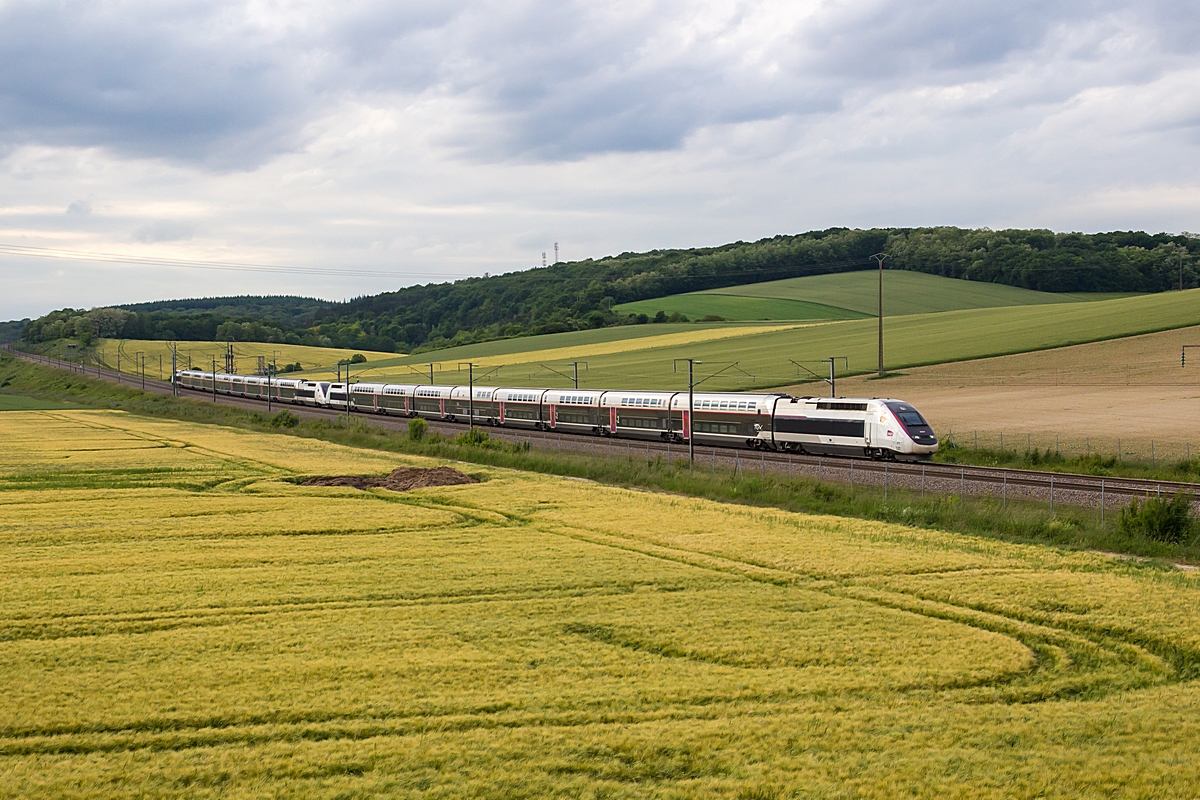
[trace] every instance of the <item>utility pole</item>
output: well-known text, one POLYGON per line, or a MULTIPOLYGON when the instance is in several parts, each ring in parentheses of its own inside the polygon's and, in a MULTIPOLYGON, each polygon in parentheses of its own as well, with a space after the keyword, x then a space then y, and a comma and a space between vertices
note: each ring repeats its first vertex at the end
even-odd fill
POLYGON ((687 432, 689 455, 689 469, 694 469, 694 388, 695 384, 694 377, 694 366, 704 362, 689 358, 674 359, 673 370, 679 361, 686 361, 688 365, 688 407, 684 427, 687 432))
MULTIPOLYGON (((473 432, 474 426, 474 418, 473 399, 474 395, 473 382, 474 382, 473 375, 474 362, 464 362, 468 367, 468 374, 469 378, 468 385, 469 392, 468 399, 469 427, 473 432)), ((465 364, 463 362, 459 362, 457 370, 461 373, 461 367, 465 364)))
POLYGON ((883 262, 888 256, 883 253, 878 253, 870 257, 877 261, 878 267, 878 377, 884 377, 884 344, 883 321, 883 262))
POLYGON ((344 362, 346 368, 344 382, 346 411, 348 422, 351 413, 350 390, 350 366, 351 362, 347 359, 338 362, 338 369, 339 381, 341 378, 341 366, 344 362))
POLYGON ((178 396, 179 394, 177 379, 177 345, 172 343, 172 361, 171 380, 173 396, 178 396))
POLYGON ((215 366, 215 355, 212 356, 212 377, 213 399, 215 404, 217 400, 216 373, 215 366))
POLYGON ((434 384, 434 369, 435 363, 429 363, 430 385, 434 384))
POLYGON ((559 243, 555 241, 554 246, 554 262, 556 265, 559 261, 559 243))
MULTIPOLYGON (((572 362, 573 368, 573 379, 574 389, 578 391, 578 368, 579 362, 572 362)), ((557 242, 556 247, 557 249, 557 242)))
POLYGON ((848 371, 848 358, 846 357, 832 356, 827 360, 830 366, 830 371, 828 381, 831 393, 830 398, 836 397, 835 372, 835 365, 837 360, 840 359, 844 361, 848 371))

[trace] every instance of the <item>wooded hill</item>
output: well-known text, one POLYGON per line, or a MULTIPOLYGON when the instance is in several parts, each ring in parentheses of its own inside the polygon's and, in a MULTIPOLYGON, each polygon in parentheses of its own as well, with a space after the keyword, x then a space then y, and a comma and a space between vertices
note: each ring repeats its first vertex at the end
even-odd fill
MULTIPOLYGON (((650 321, 643 316, 620 316, 611 310, 615 304, 679 293, 800 276, 871 268, 871 254, 886 253, 886 267, 1053 292, 1155 292, 1200 284, 1194 253, 1200 249, 1200 237, 1134 232, 1063 234, 1045 230, 972 230, 942 227, 862 230, 839 228, 708 248, 630 253, 481 278, 411 287, 341 303, 295 298, 213 298, 126 306, 118 335, 125 338, 285 341, 293 343, 405 352, 490 339, 650 321)), ((98 326, 81 319, 90 313, 65 309, 29 323, 24 338, 37 342, 87 332, 101 336, 98 326)))

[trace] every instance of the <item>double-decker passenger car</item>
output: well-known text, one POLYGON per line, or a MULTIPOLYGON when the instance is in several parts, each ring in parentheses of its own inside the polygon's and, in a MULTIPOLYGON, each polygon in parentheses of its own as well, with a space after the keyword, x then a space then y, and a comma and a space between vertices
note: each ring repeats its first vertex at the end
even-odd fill
MULTIPOLYGON (((910 460, 929 459, 939 446, 931 427, 910 403, 888 398, 818 398, 771 394, 705 392, 694 394, 689 408, 689 393, 627 390, 614 391, 359 382, 355 384, 272 378, 270 391, 273 399, 328 408, 500 426, 681 442, 693 435, 697 444, 845 456, 910 460)), ((265 399, 267 378, 181 369, 176 377, 182 387, 228 394, 265 399)))

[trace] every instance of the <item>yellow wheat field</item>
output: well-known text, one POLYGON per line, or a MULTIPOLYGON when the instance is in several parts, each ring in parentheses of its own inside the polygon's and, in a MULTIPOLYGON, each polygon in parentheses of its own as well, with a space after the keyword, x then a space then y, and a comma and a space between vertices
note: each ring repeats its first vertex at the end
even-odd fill
MULTIPOLYGON (((482 368, 518 365, 561 362, 570 359, 577 359, 736 338, 763 333, 821 325, 836 324, 841 321, 823 323, 728 326, 693 330, 653 336, 638 337, 566 347, 560 347, 483 356, 473 359, 482 368)), ((422 365, 372 368, 367 364, 363 370, 354 372, 365 380, 391 377, 411 381, 422 365)), ((458 362, 435 362, 435 367, 440 371, 461 372, 458 362)))
POLYGON ((0 749, 0 796, 355 797, 790 797, 794 796, 1191 797, 1199 793, 1200 584, 1194 576, 1075 554, 884 524, 744 507, 461 464, 483 482, 407 493, 298 486, 305 475, 382 473, 398 465, 430 462, 300 439, 91 411, 0 412, 0 749))
MULTIPOLYGON (((305 372, 331 377, 335 374, 337 363, 359 354, 370 360, 400 357, 392 353, 271 343, 233 342, 236 370, 241 373, 256 374, 259 356, 263 356, 268 364, 274 359, 279 367, 299 362, 305 372)), ((171 343, 163 341, 102 339, 94 351, 106 368, 116 369, 118 351, 121 359, 120 372, 130 374, 138 373, 139 353, 145 354, 146 377, 158 379, 161 358, 162 378, 169 378, 172 352, 171 343)), ((185 341, 177 343, 180 368, 187 368, 189 364, 198 369, 211 370, 214 357, 218 370, 224 370, 224 355, 227 344, 223 342, 199 342, 185 341)))

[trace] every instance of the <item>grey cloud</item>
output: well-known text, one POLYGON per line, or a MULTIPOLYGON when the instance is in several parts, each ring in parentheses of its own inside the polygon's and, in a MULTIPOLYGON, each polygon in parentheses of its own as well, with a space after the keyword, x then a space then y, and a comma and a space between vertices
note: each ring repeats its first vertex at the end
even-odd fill
POLYGON ((90 204, 83 200, 76 200, 68 205, 66 213, 72 216, 89 216, 92 212, 92 208, 90 204))
MULTIPOLYGON (((828 5, 794 30, 772 31, 763 56, 772 70, 744 59, 754 37, 735 45, 758 5, 745 1, 685 46, 672 38, 703 6, 669 0, 645 3, 620 18, 596 4, 558 0, 345 4, 315 11, 285 9, 263 24, 239 2, 175 4, 96 4, 77 1, 55 4, 20 2, 0 6, 0 146, 29 141, 108 148, 125 155, 159 157, 220 169, 252 168, 282 152, 302 147, 304 126, 347 96, 386 106, 418 93, 458 99, 479 120, 465 120, 448 142, 483 159, 576 159, 593 153, 674 149, 703 126, 824 114, 840 110, 852 95, 984 79, 1038 60, 1037 51, 1061 31, 1097 25, 1100 38, 1134 19, 1152 41, 1193 23, 1184 6, 1159 1, 1144 15, 1131 5, 1102 0, 973 4, 942 0, 921 4, 898 1, 828 5)), ((1068 97, 1087 87, 1089 66, 1029 80, 1029 92, 1068 97)), ((1157 66, 1106 64, 1105 79, 1136 68, 1145 80, 1157 66)), ((1077 59, 1099 62, 1103 54, 1083 49, 1077 59)))
POLYGON ((226 25, 233 8, 203 4, 172 6, 170 12, 149 4, 7 3, 0 12, 0 135, 10 142, 34 141, 58 145, 103 146, 125 155, 173 158, 225 167, 250 165, 293 143, 297 120, 310 100, 304 96, 294 71, 256 31, 226 25))

